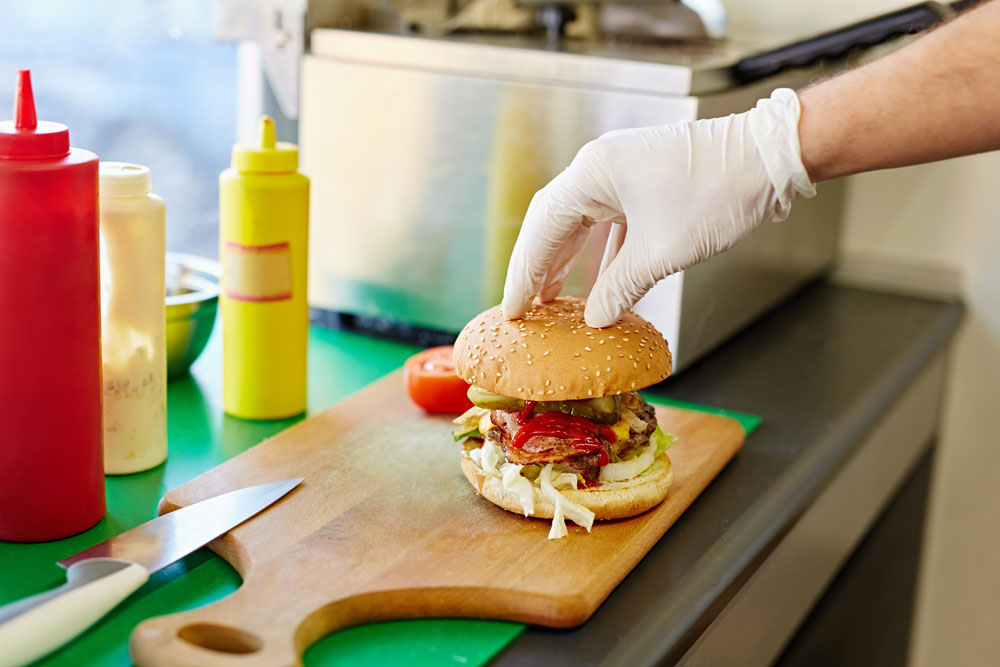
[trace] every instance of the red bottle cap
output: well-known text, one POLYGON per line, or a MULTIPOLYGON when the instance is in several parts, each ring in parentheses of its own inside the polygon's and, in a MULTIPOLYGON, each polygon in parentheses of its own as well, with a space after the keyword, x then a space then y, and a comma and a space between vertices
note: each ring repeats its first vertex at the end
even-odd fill
POLYGON ((62 157, 70 153, 69 130, 64 124, 45 121, 37 121, 29 70, 19 70, 18 75, 14 109, 14 120, 0 121, 0 158, 29 159, 62 157))

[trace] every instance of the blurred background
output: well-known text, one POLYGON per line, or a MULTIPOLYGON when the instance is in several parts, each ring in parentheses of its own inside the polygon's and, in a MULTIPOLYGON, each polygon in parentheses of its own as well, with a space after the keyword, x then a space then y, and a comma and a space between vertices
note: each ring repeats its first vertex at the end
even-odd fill
POLYGON ((31 68, 39 119, 57 120, 69 126, 72 144, 94 151, 102 160, 135 162, 151 167, 154 190, 168 201, 167 245, 169 250, 213 256, 217 255, 218 175, 229 163, 230 150, 236 136, 237 44, 220 41, 214 36, 212 3, 171 0, 151 2, 47 0, 43 2, 6 2, 0 33, 0 102, 4 119, 11 113, 16 69, 31 68))
MULTIPOLYGON (((278 118, 279 138, 294 141, 311 132, 316 144, 303 143, 304 168, 324 168, 321 124, 341 116, 354 100, 334 89, 313 100, 311 121, 307 115, 311 91, 299 89, 298 58, 307 48, 304 23, 286 19, 322 3, 159 0, 155 2, 47 0, 6 4, 0 28, 0 116, 8 118, 16 69, 31 68, 39 117, 68 124, 73 145, 94 150, 102 159, 138 162, 152 168, 154 190, 167 201, 167 249, 217 257, 217 177, 228 164, 233 141, 250 138, 255 118, 264 111, 278 118), (275 52, 288 43, 299 45, 291 58, 275 52)), ((969 310, 953 350, 922 565, 910 662, 917 666, 993 664, 999 652, 1000 531, 995 529, 1000 487, 995 480, 1000 463, 997 379, 1000 375, 1000 204, 997 194, 1000 154, 994 153, 923 166, 855 176, 843 183, 820 185, 820 192, 843 187, 833 278, 844 283, 934 297, 961 297, 969 310)), ((700 11, 708 28, 764 45, 788 42, 914 3, 891 0, 725 0, 687 3, 700 11)), ((515 226, 494 239, 502 249, 493 261, 503 264, 526 201, 535 188, 558 170, 583 142, 572 136, 538 159, 545 165, 523 182, 508 183, 500 195, 482 183, 450 195, 448 205, 459 211, 471 200, 502 198, 487 215, 504 215, 515 226)), ((359 283, 330 290, 330 299, 353 303, 414 303, 413 295, 397 298, 383 289, 359 283)), ((333 21, 361 2, 324 3, 314 20, 333 21)), ((392 159, 405 162, 415 147, 401 147, 392 159)), ((334 245, 324 233, 316 233, 313 243, 334 245)), ((318 189, 336 188, 336 181, 313 182, 318 189)), ((428 162, 413 162, 407 169, 434 167, 428 162)), ((327 276, 314 273, 310 278, 319 286, 327 276)), ((529 161, 523 152, 503 159, 529 161)), ((402 194, 408 208, 422 204, 402 194)), ((497 289, 476 282, 479 290, 497 289)))

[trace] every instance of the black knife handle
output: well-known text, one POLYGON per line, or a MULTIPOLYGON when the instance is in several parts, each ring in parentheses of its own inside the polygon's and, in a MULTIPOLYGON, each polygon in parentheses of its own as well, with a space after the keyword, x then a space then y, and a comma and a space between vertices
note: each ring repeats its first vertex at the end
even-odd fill
POLYGON ((924 2, 917 5, 853 24, 849 26, 766 52, 745 57, 734 65, 734 74, 741 84, 745 84, 774 75, 787 69, 806 66, 822 59, 834 59, 844 55, 853 48, 874 46, 895 36, 919 32, 942 22, 954 13, 952 8, 938 2, 924 2))

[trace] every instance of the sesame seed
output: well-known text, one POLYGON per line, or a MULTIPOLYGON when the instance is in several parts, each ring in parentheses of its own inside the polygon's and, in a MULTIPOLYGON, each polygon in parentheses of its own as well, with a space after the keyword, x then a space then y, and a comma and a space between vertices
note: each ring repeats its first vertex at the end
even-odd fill
POLYGON ((610 361, 612 357, 610 356, 612 355, 607 355, 606 358, 607 361, 610 361))
POLYGON ((633 362, 633 369, 638 368, 638 366, 637 362, 633 362))
POLYGON ((487 358, 490 360, 494 360, 495 358, 495 356, 493 355, 491 355, 487 358))
POLYGON ((587 393, 589 397, 590 396, 593 394, 592 390, 588 389, 587 393))
POLYGON ((499 371, 495 373, 496 377, 501 377, 501 371, 500 373, 499 371))
POLYGON ((550 395, 554 393, 554 390, 550 389, 546 392, 546 393, 550 395))
POLYGON ((609 334, 609 339, 615 339, 615 337, 612 333, 610 336, 609 334))
POLYGON ((529 360, 528 362, 527 360, 527 365, 532 365, 533 362, 529 360))
POLYGON ((540 336, 543 340, 546 337, 544 333, 542 333, 541 332, 540 336))
POLYGON ((532 359, 533 357, 533 355, 531 353, 527 353, 526 355, 528 359, 532 359))
POLYGON ((632 382, 631 383, 631 387, 634 388, 635 388, 636 384, 634 381, 632 382))
POLYGON ((548 356, 550 353, 550 351, 545 351, 543 354, 543 356, 548 356))
POLYGON ((585 371, 587 370, 587 366, 581 366, 581 370, 585 371))
POLYGON ((601 373, 601 371, 599 370, 596 371, 596 376, 599 377, 600 377, 601 373))
POLYGON ((629 338, 627 337, 623 337, 623 341, 628 342, 629 340, 629 338))
POLYGON ((589 352, 593 350, 589 347, 589 346, 585 346, 584 350, 589 352))
POLYGON ((605 341, 603 340, 605 339, 601 339, 597 342, 602 345, 603 345, 605 341))
POLYGON ((580 353, 574 353, 574 358, 580 357, 580 353))
POLYGON ((584 375, 584 379, 589 381, 590 380, 590 376, 588 375, 584 375))
POLYGON ((646 368, 647 370, 651 368, 651 366, 648 362, 646 365, 646 368))
POLYGON ((559 389, 562 391, 563 390, 565 390, 565 386, 563 385, 559 385, 559 389))

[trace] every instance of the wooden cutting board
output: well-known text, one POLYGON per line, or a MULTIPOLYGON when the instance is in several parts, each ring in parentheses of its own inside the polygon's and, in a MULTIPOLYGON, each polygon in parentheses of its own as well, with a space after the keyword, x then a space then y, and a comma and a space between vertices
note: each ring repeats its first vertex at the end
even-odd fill
POLYGON ((744 441, 743 429, 734 420, 693 411, 656 407, 660 425, 678 438, 669 453, 676 474, 667 500, 652 510, 633 519, 596 523, 591 534, 572 524, 562 540, 547 540, 550 521, 513 515, 478 497, 459 469, 460 445, 452 441, 450 421, 426 416, 407 399, 400 372, 378 381, 321 414, 304 421, 168 493, 160 503, 161 514, 239 487, 300 476, 306 480, 283 500, 209 545, 240 572, 245 582, 233 595, 205 607, 145 621, 133 633, 129 644, 136 664, 196 667, 297 665, 304 650, 319 637, 343 627, 376 621, 420 617, 477 617, 505 619, 566 628, 583 623, 734 455, 744 441))

